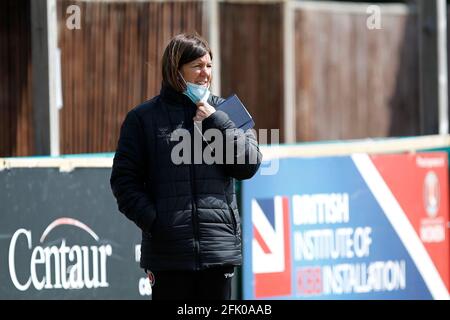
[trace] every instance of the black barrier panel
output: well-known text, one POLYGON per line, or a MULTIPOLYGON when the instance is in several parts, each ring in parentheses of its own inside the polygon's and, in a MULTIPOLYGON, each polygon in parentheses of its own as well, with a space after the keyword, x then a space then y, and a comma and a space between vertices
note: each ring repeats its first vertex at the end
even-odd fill
POLYGON ((140 244, 141 235, 138 228, 118 211, 109 184, 110 168, 80 168, 70 172, 60 172, 58 168, 17 168, 0 171, 0 299, 150 299, 151 289, 143 271, 139 268, 140 244))

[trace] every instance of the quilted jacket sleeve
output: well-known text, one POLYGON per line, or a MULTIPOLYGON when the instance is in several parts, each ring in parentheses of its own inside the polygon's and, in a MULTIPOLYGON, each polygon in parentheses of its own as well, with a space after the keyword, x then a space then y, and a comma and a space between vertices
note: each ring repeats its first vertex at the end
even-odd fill
POLYGON ((252 130, 245 131, 236 128, 235 124, 231 121, 226 113, 218 110, 203 121, 203 129, 216 128, 222 131, 224 135, 225 152, 224 153, 225 172, 230 176, 239 180, 248 179, 252 177, 257 171, 261 163, 262 157, 255 135, 252 130), (226 150, 234 150, 230 157, 226 150))
POLYGON ((117 149, 114 158, 110 182, 113 193, 117 201, 119 211, 124 214, 145 232, 150 232, 152 226, 156 216, 155 207, 145 187, 145 178, 147 173, 146 166, 146 157, 144 137, 144 133, 139 119, 137 115, 134 111, 130 111, 127 115, 121 127, 117 149))

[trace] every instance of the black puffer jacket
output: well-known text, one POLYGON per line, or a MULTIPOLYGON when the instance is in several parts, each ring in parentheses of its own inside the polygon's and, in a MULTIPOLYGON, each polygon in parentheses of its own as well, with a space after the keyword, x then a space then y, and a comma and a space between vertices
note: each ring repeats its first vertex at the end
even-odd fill
MULTIPOLYGON (((193 119, 197 108, 188 97, 168 87, 163 87, 159 96, 136 107, 128 113, 122 125, 117 149, 114 159, 110 183, 120 211, 142 228, 141 267, 153 270, 199 270, 213 266, 241 264, 241 231, 233 178, 244 179, 252 177, 256 172, 262 158, 254 135, 251 131, 243 132, 235 129, 234 124, 224 112, 217 111, 202 122, 203 129, 216 128, 233 140, 223 139, 235 143, 239 139, 245 138, 245 153, 256 152, 258 160, 256 164, 204 164, 174 164, 171 160, 171 150, 179 142, 170 140, 170 135, 173 130, 183 128, 193 132, 193 119)), ((211 95, 207 102, 214 106, 221 102, 221 98, 211 95)))

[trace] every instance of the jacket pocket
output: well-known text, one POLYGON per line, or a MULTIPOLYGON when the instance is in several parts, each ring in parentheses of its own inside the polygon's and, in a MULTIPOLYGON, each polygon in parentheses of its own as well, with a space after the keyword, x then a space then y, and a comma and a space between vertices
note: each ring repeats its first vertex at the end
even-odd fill
POLYGON ((241 232, 240 225, 240 221, 237 210, 231 208, 231 207, 228 203, 228 206, 232 221, 233 225, 234 235, 236 238, 237 241, 240 237, 241 232))
POLYGON ((229 204, 227 204, 230 216, 232 221, 234 234, 236 235, 237 233, 237 222, 236 218, 234 214, 234 211, 229 204))
POLYGON ((156 210, 155 211, 155 217, 152 224, 150 228, 150 233, 153 237, 155 234, 158 230, 157 224, 159 221, 158 214, 156 210))

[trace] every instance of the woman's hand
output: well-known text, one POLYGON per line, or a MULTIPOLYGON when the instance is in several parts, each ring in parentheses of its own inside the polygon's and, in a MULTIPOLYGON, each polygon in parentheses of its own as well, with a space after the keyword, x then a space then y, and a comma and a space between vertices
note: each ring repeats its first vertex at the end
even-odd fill
POLYGON ((203 102, 201 101, 197 103, 197 109, 195 117, 192 119, 197 122, 200 121, 201 121, 208 117, 216 111, 215 108, 206 102, 203 102))

